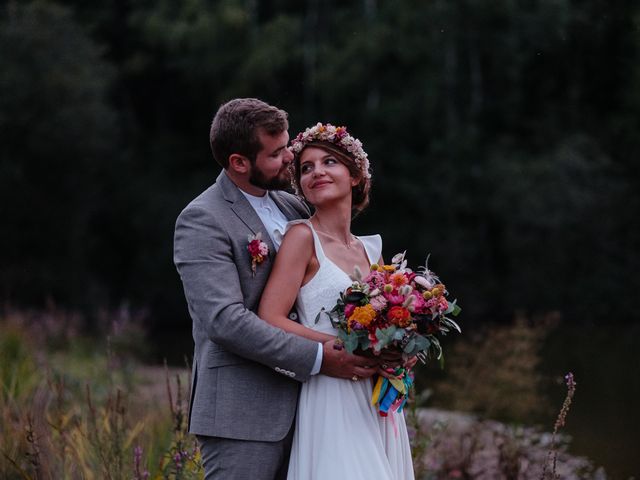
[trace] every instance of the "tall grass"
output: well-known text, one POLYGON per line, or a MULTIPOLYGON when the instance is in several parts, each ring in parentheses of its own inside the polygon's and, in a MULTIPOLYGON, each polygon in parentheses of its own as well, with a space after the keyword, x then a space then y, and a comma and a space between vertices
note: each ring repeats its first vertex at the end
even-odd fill
POLYGON ((48 312, 45 316, 13 313, 0 318, 0 478, 10 479, 181 479, 202 478, 202 471, 195 439, 187 434, 184 384, 189 382, 188 368, 170 374, 168 369, 143 367, 132 354, 138 347, 132 340, 132 330, 121 322, 116 329, 110 329, 102 342, 82 336, 75 326, 75 318, 63 312, 48 312))

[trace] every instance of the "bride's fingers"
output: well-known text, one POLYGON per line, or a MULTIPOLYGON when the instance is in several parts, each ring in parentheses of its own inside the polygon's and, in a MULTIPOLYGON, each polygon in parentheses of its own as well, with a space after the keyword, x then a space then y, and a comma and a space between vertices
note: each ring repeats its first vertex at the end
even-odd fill
POLYGON ((403 365, 405 369, 412 369, 416 364, 418 360, 417 356, 413 356, 415 357, 410 357, 403 365))
POLYGON ((382 376, 388 379, 393 379, 398 378, 394 373, 393 369, 378 368, 376 372, 377 374, 382 376))

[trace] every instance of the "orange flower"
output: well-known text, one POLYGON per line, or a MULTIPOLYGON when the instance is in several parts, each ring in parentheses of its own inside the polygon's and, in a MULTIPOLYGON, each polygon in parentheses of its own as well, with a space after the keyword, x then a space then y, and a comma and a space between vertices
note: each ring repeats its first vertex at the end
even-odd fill
POLYGON ((398 288, 408 283, 407 277, 402 273, 398 272, 393 274, 390 277, 390 281, 392 285, 396 288, 398 288))
POLYGON ((354 311, 349 318, 349 326, 352 327, 352 322, 356 322, 364 327, 368 326, 376 317, 377 313, 373 307, 369 304, 361 307, 356 307, 354 311))
POLYGON ((391 323, 403 328, 409 326, 411 322, 411 315, 409 310, 401 306, 394 306, 389 309, 387 314, 387 318, 391 323))

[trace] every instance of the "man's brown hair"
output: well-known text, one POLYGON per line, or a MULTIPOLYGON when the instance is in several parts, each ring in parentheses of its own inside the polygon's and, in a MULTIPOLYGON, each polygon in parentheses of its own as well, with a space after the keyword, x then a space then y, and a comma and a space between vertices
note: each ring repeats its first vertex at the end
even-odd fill
POLYGON ((245 156, 253 163, 256 159, 257 154, 262 147, 258 136, 260 129, 270 135, 276 135, 289 129, 287 112, 254 98, 241 98, 232 100, 222 105, 218 110, 212 122, 210 133, 210 143, 212 152, 215 159, 224 169, 228 168, 230 155, 237 154, 245 156))

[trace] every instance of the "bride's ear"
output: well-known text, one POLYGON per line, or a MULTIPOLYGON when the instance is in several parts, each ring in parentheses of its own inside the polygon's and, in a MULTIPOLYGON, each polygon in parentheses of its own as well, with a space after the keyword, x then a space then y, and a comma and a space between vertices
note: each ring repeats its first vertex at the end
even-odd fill
POLYGON ((229 157, 229 169, 237 173, 241 174, 248 173, 250 166, 250 162, 248 158, 242 155, 233 153, 229 157))

